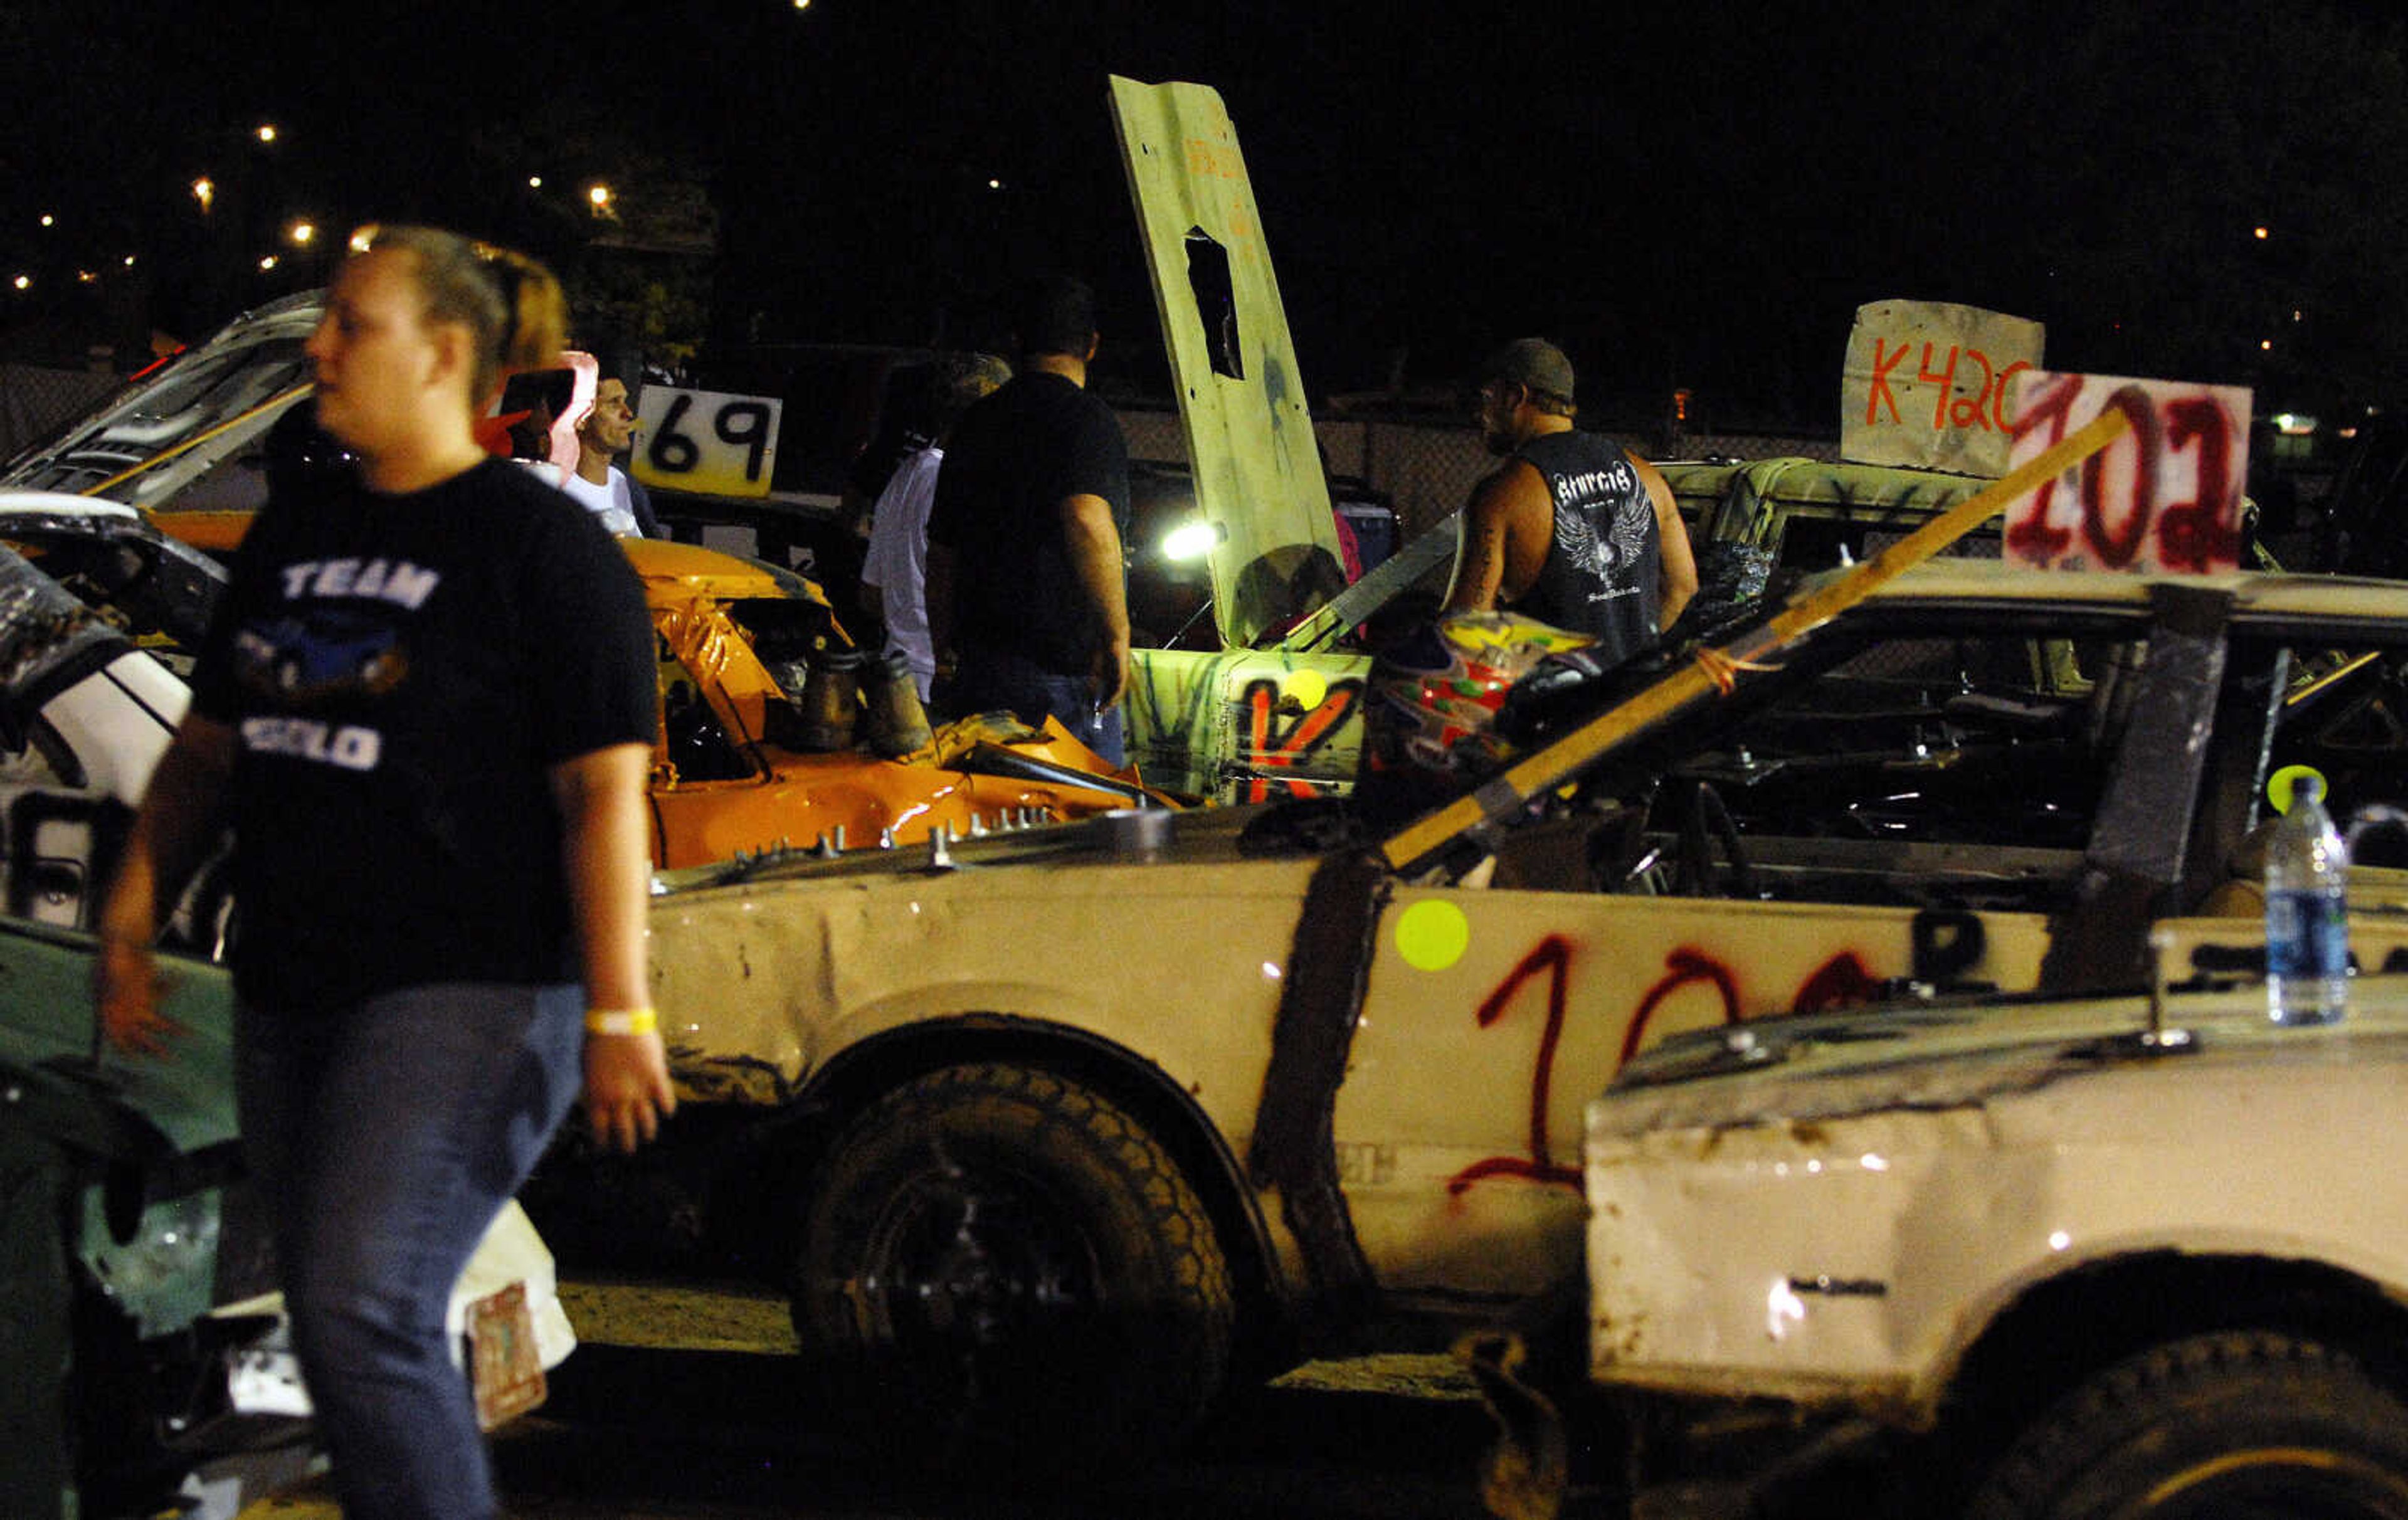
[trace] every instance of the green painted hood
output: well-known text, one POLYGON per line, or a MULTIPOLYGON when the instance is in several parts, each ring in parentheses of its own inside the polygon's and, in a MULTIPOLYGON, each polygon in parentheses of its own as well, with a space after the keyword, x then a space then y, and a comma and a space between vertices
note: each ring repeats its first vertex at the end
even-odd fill
POLYGON ((1112 108, 1175 383, 1194 480, 1197 512, 1222 535, 1211 556, 1214 609, 1227 647, 1254 647, 1323 604, 1344 587, 1343 565, 1312 420, 1254 198, 1230 119, 1216 91, 1190 83, 1149 85, 1115 76, 1111 81, 1112 108))

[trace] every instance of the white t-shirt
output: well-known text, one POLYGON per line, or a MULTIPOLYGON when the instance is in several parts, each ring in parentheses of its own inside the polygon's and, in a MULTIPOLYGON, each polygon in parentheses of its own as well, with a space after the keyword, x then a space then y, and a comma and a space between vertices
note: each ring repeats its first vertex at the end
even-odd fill
POLYGON ((632 495, 626 479, 616 466, 609 466, 609 480, 604 483, 594 483, 572 472, 568 474, 561 489, 599 517, 607 530, 618 537, 635 537, 641 533, 633 510, 632 495))
POLYGON ((887 631, 886 650, 905 654, 923 701, 929 696, 935 664, 924 597, 927 524, 943 452, 933 445, 910 454, 897 467, 875 505, 861 580, 880 588, 887 631))

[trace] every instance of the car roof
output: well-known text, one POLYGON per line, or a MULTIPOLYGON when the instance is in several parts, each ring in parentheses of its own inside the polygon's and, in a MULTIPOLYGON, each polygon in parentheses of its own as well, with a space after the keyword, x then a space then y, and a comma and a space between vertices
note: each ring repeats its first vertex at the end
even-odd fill
MULTIPOLYGON (((1826 642, 1828 630, 1859 629, 1868 637, 1912 636, 1961 617, 1997 617, 2001 637, 2045 637, 2096 631, 2102 623, 2145 624, 2167 590, 2187 588, 2229 595, 2233 624, 2278 635, 2300 630, 2334 640, 2408 645, 2408 583, 2353 578, 2248 571, 2200 575, 2042 570, 1979 557, 1942 556, 1920 562, 1880 583, 1860 600, 1792 637, 1826 642)), ((1653 682, 1575 720, 1482 785, 1390 832, 1379 848, 1392 866, 1411 871, 1485 823, 1507 815, 1545 790, 1599 767, 1696 713, 1726 678, 1714 675, 1701 650, 1699 659, 1674 662, 1653 682)), ((1811 577, 1787 598, 1768 598, 1745 623, 1710 636, 1706 642, 1739 659, 1739 670, 1778 669, 1782 644, 1751 645, 1750 635, 1858 566, 1811 577)))
POLYGON ((2043 611, 2050 608, 2146 610, 2161 586, 2190 586, 2222 593, 2234 598, 2236 618, 2269 618, 2408 620, 2408 583, 2363 578, 2243 570, 2211 574, 2133 574, 2101 570, 2073 571, 2034 569, 1986 558, 1942 556, 1916 565, 1874 591, 1868 602, 1873 607, 1995 605, 2043 611))
POLYGON ((322 307, 322 291, 297 294, 241 314, 201 343, 140 374, 63 430, 9 461, 0 484, 89 491, 103 486, 135 503, 150 504, 172 496, 228 454, 251 446, 281 411, 298 399, 308 375, 300 349, 322 307))

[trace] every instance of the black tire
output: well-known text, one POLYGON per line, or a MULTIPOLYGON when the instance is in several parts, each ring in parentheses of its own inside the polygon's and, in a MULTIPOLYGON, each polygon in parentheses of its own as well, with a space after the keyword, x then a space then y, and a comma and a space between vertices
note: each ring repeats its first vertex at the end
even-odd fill
POLYGON ((1085 1086, 1041 1068, 980 1063, 934 1070, 889 1095, 850 1125, 811 1186, 794 1292, 794 1316, 806 1354, 826 1359, 831 1408, 880 1444, 903 1444, 916 1461, 1115 1464, 1175 1443, 1197 1424, 1219 1391, 1230 1361, 1236 1312, 1227 1262, 1201 1200, 1171 1157, 1138 1121, 1085 1086))
POLYGON ((2243 1520, 2258 1517, 2408 1520, 2408 1407, 2347 1356, 2318 1343, 2274 1333, 2237 1331, 2202 1335, 2160 1345, 2108 1369, 2058 1401, 2016 1440, 1970 1503, 1966 1520, 2243 1520))

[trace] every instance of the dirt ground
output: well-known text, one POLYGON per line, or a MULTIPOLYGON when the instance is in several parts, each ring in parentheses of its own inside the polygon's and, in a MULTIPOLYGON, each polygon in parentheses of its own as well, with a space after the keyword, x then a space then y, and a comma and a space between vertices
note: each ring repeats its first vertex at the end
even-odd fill
MULTIPOLYGON (((782 1298, 745 1287, 672 1289, 579 1281, 561 1287, 581 1346, 553 1375, 545 1408, 494 1434, 496 1477, 514 1520, 1117 1520, 1126 1515, 1221 1520, 1480 1520, 1477 1466, 1492 1429, 1468 1374, 1451 1356, 1390 1356, 1312 1363, 1290 1374, 1177 1462, 1107 1483, 1063 1479, 1000 1493, 871 1472, 861 1455, 796 1416, 796 1343, 782 1298)), ((242 1509, 239 1520, 337 1520, 331 1486, 322 1476, 242 1509)))

